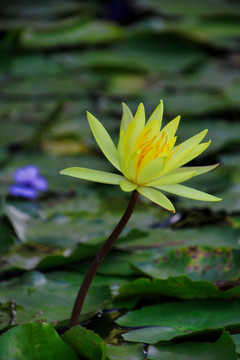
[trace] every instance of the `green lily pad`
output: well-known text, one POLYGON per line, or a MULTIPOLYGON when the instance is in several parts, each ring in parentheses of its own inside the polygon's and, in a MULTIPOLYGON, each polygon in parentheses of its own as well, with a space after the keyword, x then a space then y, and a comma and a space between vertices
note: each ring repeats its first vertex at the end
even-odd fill
POLYGON ((124 339, 131 342, 140 342, 153 344, 163 340, 170 340, 176 337, 183 336, 227 328, 240 328, 240 319, 239 310, 240 300, 198 300, 179 302, 167 303, 159 305, 150 306, 146 306, 139 310, 131 311, 117 320, 118 325, 126 327, 139 327, 139 329, 130 331, 123 335, 124 339))
POLYGON ((1 234, 0 252, 2 255, 8 253, 15 243, 14 237, 11 231, 7 225, 6 225, 2 219, 0 219, 0 231, 2 235, 1 234))
POLYGON ((217 3, 217 7, 215 1, 210 0, 205 0, 201 2, 197 3, 193 0, 184 0, 180 3, 176 0, 170 0, 172 1, 163 0, 160 5, 159 2, 155 0, 151 0, 148 4, 148 6, 162 11, 174 15, 182 15, 187 16, 185 15, 206 16, 213 15, 240 14, 240 8, 237 6, 234 10, 232 7, 227 1, 221 1, 217 3))
POLYGON ((239 355, 240 351, 240 334, 235 334, 231 336, 233 340, 236 345, 236 350, 239 355))
MULTIPOLYGON (((98 271, 99 274, 109 275, 124 276, 129 276, 137 274, 136 273, 135 269, 130 265, 134 262, 141 261, 147 258, 146 257, 150 258, 154 258, 154 251, 140 251, 132 253, 125 252, 121 251, 111 251, 110 256, 106 257, 100 267, 98 271)), ((90 265, 89 262, 84 263, 79 266, 75 266, 78 271, 86 271, 90 265)))
POLYGON ((185 274, 192 280, 206 280, 215 282, 220 281, 226 281, 239 279, 240 274, 239 270, 240 252, 237 250, 233 251, 228 248, 191 247, 186 247, 169 252, 159 257, 155 257, 153 261, 147 261, 140 263, 134 263, 133 266, 139 272, 151 277, 159 279, 166 279, 170 276, 174 277, 185 274))
POLYGON ((194 228, 172 229, 167 228, 165 229, 157 228, 146 231, 133 238, 126 237, 123 242, 121 242, 117 245, 119 249, 130 250, 135 250, 154 249, 165 254, 171 250, 177 250, 181 248, 190 247, 206 246, 214 248, 219 248, 240 249, 239 241, 240 231, 239 229, 235 229, 230 226, 221 226, 210 225, 194 228))
POLYGON ((159 345, 149 346, 148 351, 147 359, 152 360, 198 360, 202 359, 207 360, 216 360, 223 359, 236 360, 237 356, 234 343, 231 337, 228 332, 224 332, 221 336, 217 341, 213 343, 208 342, 189 342, 178 344, 171 343, 159 345))
POLYGON ((98 336, 97 334, 92 331, 80 326, 76 326, 65 332, 62 336, 62 338, 66 344, 68 344, 78 355, 90 360, 105 360, 106 356, 107 348, 106 344, 103 339, 98 336))
POLYGON ((53 360, 55 359, 64 360, 68 358, 72 360, 77 360, 78 358, 73 349, 64 342, 57 333, 52 325, 44 323, 37 323, 32 322, 21 325, 11 328, 0 337, 0 346, 1 350, 0 359, 3 360, 16 359, 21 360, 25 359, 32 360, 46 359, 53 360))
POLYGON ((214 284, 208 281, 197 280, 199 281, 193 281, 184 275, 177 277, 170 277, 164 280, 155 279, 139 278, 127 283, 123 284, 118 290, 117 296, 114 298, 117 304, 119 300, 124 301, 129 301, 129 299, 136 299, 150 297, 159 299, 162 296, 166 296, 184 299, 204 299, 208 298, 231 299, 240 297, 240 286, 236 286, 224 291, 220 289, 214 284))
POLYGON ((113 23, 101 21, 96 21, 98 20, 87 22, 87 23, 78 19, 72 24, 63 24, 62 28, 52 29, 46 29, 42 30, 34 29, 27 29, 22 33, 21 38, 21 43, 24 47, 33 48, 42 48, 56 47, 60 45, 69 46, 75 44, 96 44, 114 41, 121 38, 124 34, 123 29, 117 25, 113 23))
MULTIPOLYGON (((13 323, 18 325, 20 322, 33 320, 40 321, 47 321, 52 323, 56 323, 70 318, 72 308, 82 280, 83 276, 79 274, 79 281, 72 284, 68 281, 55 281, 53 277, 49 279, 39 272, 30 272, 24 274, 22 277, 13 279, 3 283, 1 283, 0 308, 5 315, 7 307, 9 310, 10 302, 13 298, 15 304, 16 312, 13 323)), ((99 286, 93 286, 88 293, 86 301, 84 305, 81 320, 82 321, 94 315, 99 309, 108 305, 111 300, 111 296, 109 286, 103 284, 99 286)), ((10 323, 10 309, 9 311, 8 320, 1 324, 1 329, 10 323)))
POLYGON ((144 358, 144 353, 142 344, 133 344, 135 345, 129 344, 123 344, 120 346, 116 346, 109 344, 107 346, 107 353, 109 357, 110 360, 121 360, 125 359, 132 360, 139 360, 144 358))

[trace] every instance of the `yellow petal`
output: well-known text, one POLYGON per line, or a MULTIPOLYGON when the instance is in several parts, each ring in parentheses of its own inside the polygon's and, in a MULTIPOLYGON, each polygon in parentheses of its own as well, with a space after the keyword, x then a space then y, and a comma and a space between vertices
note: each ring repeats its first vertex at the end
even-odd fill
POLYGON ((160 157, 155 159, 154 159, 147 164, 146 163, 145 167, 140 170, 137 176, 137 183, 140 184, 144 184, 155 179, 160 176, 161 173, 166 161, 166 157, 160 157))
POLYGON ((134 180, 136 177, 136 158, 138 150, 132 152, 128 158, 127 161, 126 166, 127 174, 127 178, 130 179, 134 180))
POLYGON ((188 171, 190 172, 185 172, 173 174, 169 174, 166 176, 160 178, 147 184, 147 186, 157 187, 158 186, 164 185, 177 184, 188 180, 197 174, 196 173, 195 171, 188 171))
POLYGON ((137 187, 137 185, 127 180, 121 180, 119 183, 121 189, 126 192, 130 192, 136 189, 137 187))
POLYGON ((141 104, 139 105, 136 113, 134 117, 134 120, 136 124, 136 127, 142 130, 145 125, 145 111, 143 103, 139 103, 141 104))
POLYGON ((137 190, 138 192, 155 203, 159 205, 165 209, 169 211, 174 213, 175 211, 175 209, 173 205, 169 199, 159 191, 151 188, 143 187, 138 187, 137 190))
POLYGON ((96 170, 78 167, 74 167, 70 168, 67 168, 61 171, 60 170, 60 174, 66 175, 78 178, 95 182, 103 183, 107 184, 118 185, 120 181, 125 179, 123 176, 115 174, 105 172, 96 170))
POLYGON ((131 150, 131 141, 132 135, 134 131, 135 127, 135 124, 133 120, 132 122, 130 122, 125 132, 124 134, 123 132, 123 148, 124 158, 127 159, 127 157, 129 154, 131 150))
POLYGON ((106 130, 103 126, 93 115, 88 112, 87 113, 88 120, 93 134, 97 142, 103 153, 106 157, 112 164, 112 165, 120 171, 120 169, 117 150, 110 136, 106 130))
POLYGON ((222 199, 204 192, 185 186, 176 184, 177 185, 174 185, 160 186, 159 189, 173 194, 192 199, 196 200, 205 201, 221 201, 222 199))
POLYGON ((123 112, 120 128, 120 134, 122 130, 123 131, 125 132, 127 127, 132 120, 133 120, 133 116, 131 111, 128 106, 124 103, 122 103, 123 112))
POLYGON ((208 142, 200 144, 194 147, 187 157, 181 162, 180 166, 182 166, 187 163, 189 162, 198 156, 204 151, 207 149, 211 142, 211 140, 208 141, 208 142))
POLYGON ((193 147, 199 144, 203 139, 206 135, 208 131, 208 129, 206 129, 201 132, 190 138, 179 145, 179 151, 185 150, 185 149, 193 147))
POLYGON ((178 116, 170 122, 163 128, 161 132, 163 132, 164 131, 166 136, 168 137, 168 142, 174 137, 178 127, 180 120, 180 116, 178 116))
POLYGON ((176 170, 168 174, 169 175, 171 175, 189 172, 192 171, 196 172, 195 176, 201 175, 210 171, 214 169, 219 166, 219 163, 216 164, 208 166, 190 167, 183 167, 176 170))
POLYGON ((132 152, 135 143, 139 135, 144 128, 145 122, 145 114, 144 105, 141 103, 138 107, 138 108, 133 120, 129 124, 126 130, 124 137, 124 144, 123 142, 124 149, 125 159, 129 153, 132 152))
POLYGON ((210 144, 210 142, 198 145, 202 140, 205 136, 208 130, 206 128, 205 130, 194 136, 177 146, 173 148, 173 151, 177 149, 176 153, 174 154, 170 160, 166 165, 163 173, 165 174, 171 172, 187 163, 196 157, 207 148, 210 144))
POLYGON ((181 152, 179 152, 177 151, 172 157, 169 162, 167 162, 162 173, 162 175, 164 175, 171 172, 176 169, 179 168, 184 161, 187 157, 192 151, 193 150, 191 147, 190 149, 186 149, 181 152))
POLYGON ((123 176, 127 176, 127 172, 125 164, 125 159, 124 152, 123 141, 124 133, 122 130, 119 137, 118 149, 117 147, 118 157, 118 159, 121 170, 121 172, 125 175, 123 176))
POLYGON ((154 111, 147 122, 146 125, 150 125, 148 124, 155 120, 158 120, 158 131, 160 131, 162 123, 163 111, 163 102, 164 101, 160 100, 160 103, 154 111))

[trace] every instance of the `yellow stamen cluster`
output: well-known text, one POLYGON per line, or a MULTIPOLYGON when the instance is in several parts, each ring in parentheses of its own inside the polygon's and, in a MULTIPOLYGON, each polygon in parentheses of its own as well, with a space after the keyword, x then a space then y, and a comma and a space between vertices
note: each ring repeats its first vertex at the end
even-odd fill
POLYGON ((154 159, 164 157, 167 164, 170 159, 177 151, 179 148, 179 146, 173 150, 177 137, 173 137, 170 141, 168 136, 163 129, 160 133, 157 127, 158 121, 154 121, 147 126, 145 126, 138 136, 131 152, 130 155, 125 152, 125 163, 127 164, 129 159, 131 155, 135 154, 135 159, 134 163, 135 169, 135 176, 131 180, 137 183, 138 174, 144 166, 154 159))

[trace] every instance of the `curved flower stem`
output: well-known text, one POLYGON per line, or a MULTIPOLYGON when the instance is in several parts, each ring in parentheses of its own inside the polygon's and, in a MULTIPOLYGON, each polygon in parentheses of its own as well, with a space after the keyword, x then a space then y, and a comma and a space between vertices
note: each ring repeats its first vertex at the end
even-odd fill
POLYGON ((121 219, 111 234, 101 248, 94 259, 83 281, 77 296, 72 312, 70 323, 70 328, 74 326, 78 325, 81 312, 88 290, 95 275, 99 267, 104 259, 123 230, 130 218, 135 208, 139 195, 139 193, 135 190, 132 194, 130 201, 121 219))

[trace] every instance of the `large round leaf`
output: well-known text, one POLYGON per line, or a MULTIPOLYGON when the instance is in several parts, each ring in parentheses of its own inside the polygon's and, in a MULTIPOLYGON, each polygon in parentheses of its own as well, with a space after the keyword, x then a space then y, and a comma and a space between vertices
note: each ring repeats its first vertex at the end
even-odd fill
POLYGON ((209 300, 197 300, 181 302, 172 302, 159 305, 147 306, 139 310, 129 312, 117 321, 118 324, 125 327, 140 327, 138 329, 131 331, 123 335, 124 339, 133 342, 140 342, 153 344, 163 340, 169 340, 175 337, 188 335, 201 332, 208 332, 212 330, 217 330, 225 328, 240 328, 240 314, 239 312, 240 300, 209 300))
POLYGON ((0 360, 40 360, 44 359, 51 360, 67 360, 65 359, 77 360, 78 358, 75 352, 65 343, 62 340, 57 333, 52 325, 44 323, 37 323, 32 322, 12 328, 3 334, 0 338, 0 360))

